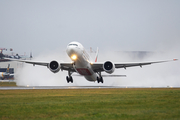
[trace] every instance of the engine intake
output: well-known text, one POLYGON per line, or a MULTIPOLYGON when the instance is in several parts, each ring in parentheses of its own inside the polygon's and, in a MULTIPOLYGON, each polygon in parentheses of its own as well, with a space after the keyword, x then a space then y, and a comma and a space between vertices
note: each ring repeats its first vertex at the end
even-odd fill
POLYGON ((48 64, 48 68, 49 68, 51 72, 55 73, 59 72, 60 68, 60 64, 56 61, 52 61, 48 64))
POLYGON ((106 61, 103 65, 103 67, 104 71, 110 74, 114 72, 115 71, 115 67, 113 63, 109 61, 106 61))

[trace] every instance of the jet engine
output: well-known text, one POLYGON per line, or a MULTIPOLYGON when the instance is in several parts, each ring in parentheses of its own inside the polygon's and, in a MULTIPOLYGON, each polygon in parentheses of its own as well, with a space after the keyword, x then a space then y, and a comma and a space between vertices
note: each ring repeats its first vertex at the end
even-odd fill
POLYGON ((59 63, 56 61, 51 61, 48 65, 49 70, 54 73, 55 73, 59 72, 60 68, 61 68, 59 63))
POLYGON ((104 71, 110 74, 114 72, 115 70, 115 66, 112 62, 108 61, 106 61, 103 65, 103 67, 104 71))

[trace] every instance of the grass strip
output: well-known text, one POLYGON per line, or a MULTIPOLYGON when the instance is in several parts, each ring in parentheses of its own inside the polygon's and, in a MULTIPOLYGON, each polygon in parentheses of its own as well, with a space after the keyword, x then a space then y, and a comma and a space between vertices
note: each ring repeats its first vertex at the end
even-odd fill
POLYGON ((36 120, 47 119, 60 119, 64 120, 75 119, 81 120, 88 119, 104 119, 102 120, 121 119, 125 120, 140 119, 146 120, 153 119, 180 119, 180 89, 170 88, 154 89, 147 88, 137 89, 127 88, 121 89, 69 89, 47 90, 0 90, 0 117, 2 120, 15 119, 31 119, 36 120))
POLYGON ((17 86, 16 83, 17 82, 5 82, 1 81, 0 83, 0 87, 13 87, 17 86))

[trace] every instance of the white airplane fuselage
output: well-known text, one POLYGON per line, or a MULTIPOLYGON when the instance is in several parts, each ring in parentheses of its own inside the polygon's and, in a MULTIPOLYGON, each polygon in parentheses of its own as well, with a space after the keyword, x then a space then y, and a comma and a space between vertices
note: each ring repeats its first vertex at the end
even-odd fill
POLYGON ((87 52, 86 52, 84 48, 80 43, 76 42, 72 42, 68 44, 66 51, 68 55, 74 63, 73 66, 76 71, 77 72, 81 75, 85 77, 88 81, 96 81, 99 76, 97 73, 95 73, 91 67, 91 64, 90 57, 87 52))

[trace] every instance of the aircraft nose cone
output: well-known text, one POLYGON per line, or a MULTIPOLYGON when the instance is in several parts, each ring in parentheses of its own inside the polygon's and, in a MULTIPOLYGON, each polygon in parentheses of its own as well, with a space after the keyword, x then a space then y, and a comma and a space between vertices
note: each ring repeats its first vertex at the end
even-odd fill
POLYGON ((74 54, 75 50, 74 51, 74 47, 67 47, 67 50, 66 51, 69 56, 72 54, 74 54))

